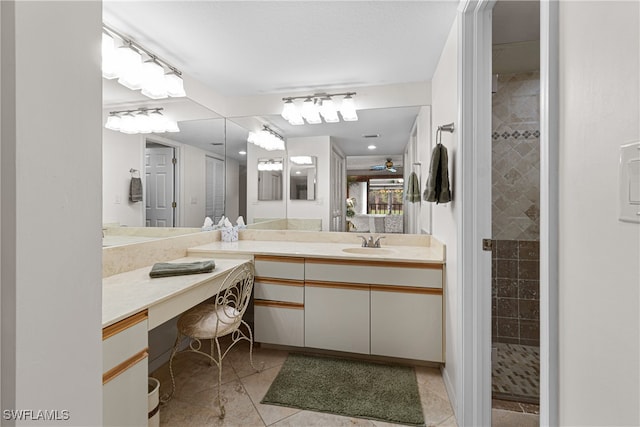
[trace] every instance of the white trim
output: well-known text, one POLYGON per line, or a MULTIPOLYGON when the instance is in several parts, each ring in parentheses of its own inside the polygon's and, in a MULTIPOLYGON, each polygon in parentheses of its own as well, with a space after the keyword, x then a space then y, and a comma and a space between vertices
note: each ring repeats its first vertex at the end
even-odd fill
POLYGON ((491 34, 491 12, 494 0, 462 1, 459 11, 459 117, 459 141, 462 175, 461 191, 457 194, 462 206, 458 210, 458 281, 460 290, 458 304, 459 321, 457 334, 461 351, 459 363, 461 373, 458 385, 458 424, 462 426, 491 426, 491 252, 482 251, 482 238, 491 238, 491 61, 492 57, 491 34))
POLYGON ((552 0, 540 1, 540 52, 541 58, 540 81, 540 126, 541 130, 540 143, 540 281, 540 426, 559 426, 559 329, 558 261, 559 207, 559 53, 558 47, 559 39, 558 11, 559 2, 552 0))

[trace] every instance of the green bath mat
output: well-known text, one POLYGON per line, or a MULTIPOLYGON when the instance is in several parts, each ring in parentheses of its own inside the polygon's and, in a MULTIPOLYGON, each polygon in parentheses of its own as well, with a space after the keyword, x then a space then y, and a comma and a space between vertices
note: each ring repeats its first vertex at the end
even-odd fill
POLYGON ((297 354, 290 354, 266 394, 261 403, 292 407, 302 409, 411 425, 425 425, 414 369, 410 367, 381 364, 355 360, 297 354))

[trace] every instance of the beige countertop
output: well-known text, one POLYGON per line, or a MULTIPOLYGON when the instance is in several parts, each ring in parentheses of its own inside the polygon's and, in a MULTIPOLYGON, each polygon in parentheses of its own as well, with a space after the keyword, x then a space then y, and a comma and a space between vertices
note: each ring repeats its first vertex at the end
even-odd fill
POLYGON ((220 254, 269 255, 318 258, 338 258, 356 260, 370 260, 404 262, 439 263, 444 263, 443 246, 413 246, 391 245, 385 246, 382 239, 382 248, 361 248, 358 243, 330 242, 282 241, 239 240, 235 242, 225 242, 217 241, 188 249, 189 256, 202 256, 220 254))
MULTIPOLYGON (((247 259, 238 259, 227 258, 215 260, 216 266, 213 272, 209 273, 185 275, 160 278, 150 278, 149 273, 151 266, 141 268, 107 277, 103 279, 102 310, 102 328, 108 326, 134 314, 142 311, 223 276, 235 267, 245 262, 247 259)), ((190 262, 211 259, 211 256, 201 256, 176 259, 169 262, 190 262)))

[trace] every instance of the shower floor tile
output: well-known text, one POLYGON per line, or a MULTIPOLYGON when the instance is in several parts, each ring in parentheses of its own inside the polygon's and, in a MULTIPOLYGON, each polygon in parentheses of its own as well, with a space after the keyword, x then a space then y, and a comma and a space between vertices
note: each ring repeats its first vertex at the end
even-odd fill
POLYGON ((539 379, 540 375, 539 362, 539 347, 535 346, 520 345, 516 344, 494 343, 497 348, 497 360, 493 361, 492 378, 492 393, 494 398, 529 403, 538 403, 539 399, 539 379))

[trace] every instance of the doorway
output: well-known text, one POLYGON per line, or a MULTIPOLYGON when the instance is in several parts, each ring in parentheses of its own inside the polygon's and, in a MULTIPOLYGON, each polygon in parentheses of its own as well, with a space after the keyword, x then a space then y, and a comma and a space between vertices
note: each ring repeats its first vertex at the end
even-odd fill
POLYGON ((494 408, 535 414, 539 413, 540 366, 540 285, 539 281, 540 249, 540 22, 539 3, 530 1, 510 2, 500 0, 493 7, 492 38, 492 124, 491 130, 492 206, 491 213, 493 249, 492 257, 492 395, 494 408))
POLYGON ((176 227, 176 187, 175 183, 176 171, 176 158, 175 147, 168 146, 149 141, 147 140, 145 150, 145 174, 146 188, 145 225, 148 227, 176 227))

